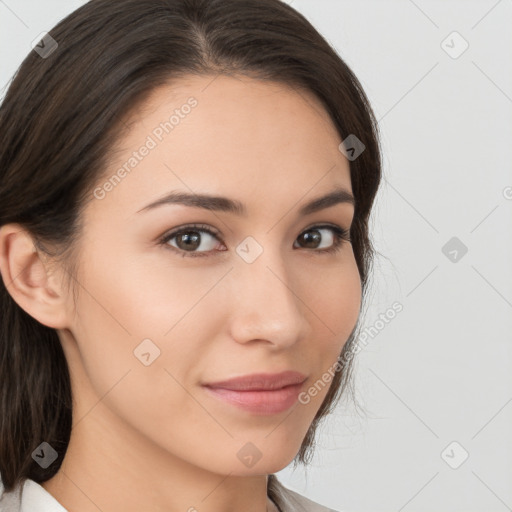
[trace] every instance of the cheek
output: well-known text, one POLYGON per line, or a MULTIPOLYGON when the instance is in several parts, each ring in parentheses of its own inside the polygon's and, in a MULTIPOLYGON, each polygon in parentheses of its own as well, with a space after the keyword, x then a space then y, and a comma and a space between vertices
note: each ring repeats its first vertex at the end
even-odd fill
POLYGON ((74 328, 82 363, 97 394, 101 396, 128 372, 140 372, 141 388, 162 389, 161 384, 168 384, 170 377, 163 368, 177 367, 176 359, 187 356, 188 351, 179 343, 172 347, 173 358, 169 357, 169 348, 179 336, 186 319, 203 288, 207 288, 208 282, 198 287, 192 287, 186 276, 179 272, 167 272, 165 278, 152 266, 122 257, 108 261, 106 257, 102 260, 90 252, 84 259, 87 263, 78 279, 82 286, 77 304, 77 319, 74 328))
POLYGON ((301 295, 305 304, 311 311, 315 334, 327 343, 334 346, 333 350, 341 349, 357 322, 361 308, 362 290, 360 278, 356 262, 353 255, 341 261, 341 262, 311 274, 312 278, 303 284, 301 295))
MULTIPOLYGON (((80 282, 87 282, 87 291, 82 290, 77 306, 79 314, 75 332, 80 354, 80 361, 76 363, 77 367, 83 366, 84 386, 78 387, 77 391, 85 401, 80 416, 90 410, 101 396, 100 410, 112 412, 125 423, 144 433, 148 438, 162 439, 163 444, 172 438, 171 431, 186 433, 190 427, 190 419, 204 416, 204 411, 186 390, 197 365, 197 355, 202 349, 196 340, 205 339, 200 329, 206 329, 203 312, 202 325, 193 305, 214 285, 213 278, 197 282, 198 286, 191 286, 190 277, 178 271, 167 271, 165 278, 149 266, 124 263, 119 259, 115 265, 95 266, 93 272, 85 273, 80 282)), ((201 423, 202 430, 208 427, 201 423)))
POLYGON ((85 264, 79 282, 88 284, 81 292, 77 306, 78 314, 75 335, 78 341, 82 362, 97 393, 100 397, 130 370, 126 380, 134 378, 136 371, 142 394, 144 389, 158 400, 160 391, 169 399, 164 390, 169 390, 169 383, 176 385, 170 374, 174 375, 179 382, 185 382, 187 375, 196 376, 197 354, 204 351, 200 340, 211 340, 211 334, 218 326, 219 316, 214 308, 221 308, 212 298, 216 292, 208 293, 225 273, 225 269, 189 268, 147 261, 137 258, 122 258, 131 251, 119 251, 119 257, 109 261, 98 256, 99 251, 92 251, 84 257, 85 264))
POLYGON ((313 376, 305 393, 302 397, 302 404, 310 407, 312 411, 316 412, 327 394, 333 381, 334 374, 341 369, 336 363, 346 342, 357 323, 360 313, 362 294, 362 287, 356 261, 352 258, 344 261, 335 268, 331 267, 317 276, 315 287, 311 281, 303 291, 303 296, 307 297, 306 304, 311 310, 312 334, 314 341, 314 346, 309 346, 307 352, 307 358, 311 365, 313 376))
MULTIPOLYGON (((179 263, 174 266, 161 263, 163 259, 128 257, 112 258, 110 262, 90 259, 81 281, 87 283, 87 293, 84 293, 84 301, 81 305, 81 312, 95 318, 101 328, 129 340, 133 344, 145 338, 154 338, 162 340, 168 340, 186 317, 218 278, 213 271, 182 268, 179 263)), ((87 328, 95 326, 88 323, 87 328)))

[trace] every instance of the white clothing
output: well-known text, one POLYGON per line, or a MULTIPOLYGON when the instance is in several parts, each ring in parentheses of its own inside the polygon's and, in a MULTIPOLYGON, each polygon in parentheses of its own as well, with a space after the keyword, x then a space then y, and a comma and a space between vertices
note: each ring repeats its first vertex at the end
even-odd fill
MULTIPOLYGON (((12 491, 5 494, 3 486, 0 481, 0 512, 69 512, 58 501, 39 484, 33 480, 27 479, 24 484, 17 487, 12 491)), ((280 512, 337 512, 305 497, 296 492, 286 488, 283 484, 276 479, 278 487, 280 498, 284 505, 280 512)))

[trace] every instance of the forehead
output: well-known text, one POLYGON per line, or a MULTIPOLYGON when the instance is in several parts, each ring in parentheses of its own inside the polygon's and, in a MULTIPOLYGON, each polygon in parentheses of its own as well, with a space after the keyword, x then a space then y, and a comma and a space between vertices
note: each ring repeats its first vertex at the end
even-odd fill
POLYGON ((113 202, 134 212, 150 200, 168 190, 226 194, 244 201, 252 199, 257 202, 264 196, 278 200, 284 195, 296 201, 310 190, 313 197, 337 185, 351 190, 349 164, 338 148, 341 138, 320 100, 310 92, 279 83, 245 77, 209 76, 188 76, 155 89, 148 98, 133 111, 127 121, 129 129, 120 139, 100 185, 116 175, 122 174, 122 179, 109 180, 114 183, 102 203, 104 207, 113 202))

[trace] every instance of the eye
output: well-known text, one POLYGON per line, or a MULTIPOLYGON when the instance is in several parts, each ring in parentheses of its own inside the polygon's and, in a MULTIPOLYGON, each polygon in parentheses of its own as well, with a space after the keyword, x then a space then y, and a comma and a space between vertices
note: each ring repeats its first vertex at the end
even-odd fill
POLYGON ((174 239, 176 239, 176 245, 171 245, 176 251, 181 252, 183 257, 188 256, 203 256, 203 254, 195 254, 200 253, 210 252, 215 245, 216 244, 212 244, 212 240, 217 239, 218 234, 205 225, 190 225, 178 229, 164 236, 159 242, 163 244, 168 244, 174 239), (201 235, 200 233, 206 233, 206 236, 201 235), (201 247, 204 250, 196 250, 201 247))
POLYGON ((311 227, 301 233, 297 239, 300 240, 306 244, 308 249, 322 249, 315 252, 323 253, 333 253, 339 251, 342 247, 344 241, 350 242, 349 230, 340 227, 335 225, 321 225, 311 227), (323 247, 319 246, 324 242, 324 237, 326 243, 323 247), (321 232, 327 232, 327 236, 322 235, 321 232))
MULTIPOLYGON (((185 257, 192 257, 207 256, 215 247, 215 240, 219 241, 219 233, 211 229, 208 225, 190 225, 179 228, 165 235, 160 239, 159 243, 166 246, 185 257), (170 243, 175 240, 175 243, 170 243)), ((326 224, 314 226, 307 229, 300 234, 296 239, 301 243, 306 245, 305 249, 318 253, 333 253, 339 251, 342 247, 344 241, 350 242, 350 231, 339 226, 326 224)), ((228 249, 220 249, 220 251, 224 251, 228 249)))

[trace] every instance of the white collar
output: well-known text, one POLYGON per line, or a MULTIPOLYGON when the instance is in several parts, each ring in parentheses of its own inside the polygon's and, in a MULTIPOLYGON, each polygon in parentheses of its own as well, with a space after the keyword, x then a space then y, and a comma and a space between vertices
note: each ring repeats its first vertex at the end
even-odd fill
MULTIPOLYGON (((43 486, 30 479, 26 479, 22 487, 19 486, 9 493, 3 493, 3 487, 0 483, 0 510, 3 512, 68 512, 43 486)), ((277 480, 279 494, 284 506, 281 512, 336 512, 319 504, 285 487, 281 482, 277 480)))

